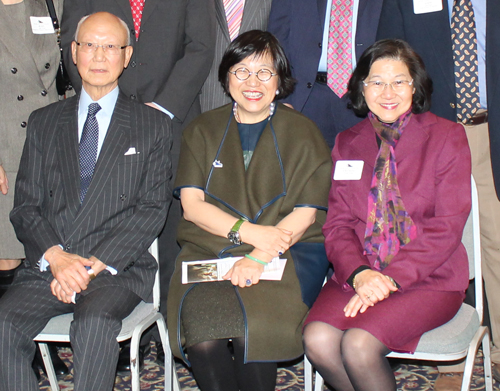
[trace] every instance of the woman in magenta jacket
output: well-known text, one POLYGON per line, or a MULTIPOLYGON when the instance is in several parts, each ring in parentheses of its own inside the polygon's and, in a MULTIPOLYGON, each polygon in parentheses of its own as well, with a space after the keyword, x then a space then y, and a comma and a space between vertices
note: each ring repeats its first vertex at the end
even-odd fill
POLYGON ((353 108, 358 115, 368 115, 367 119, 338 135, 332 154, 334 164, 327 221, 323 228, 328 257, 334 268, 334 275, 324 287, 310 313, 304 329, 304 342, 307 356, 326 381, 338 391, 356 390, 385 391, 396 390, 395 378, 385 355, 392 351, 413 352, 422 334, 447 322, 456 314, 463 300, 468 283, 468 263, 465 249, 461 243, 462 232, 470 210, 470 183, 471 171, 470 154, 463 126, 436 116, 429 112, 432 85, 421 59, 406 42, 399 40, 384 40, 376 43, 364 52, 349 83, 349 95, 353 108))

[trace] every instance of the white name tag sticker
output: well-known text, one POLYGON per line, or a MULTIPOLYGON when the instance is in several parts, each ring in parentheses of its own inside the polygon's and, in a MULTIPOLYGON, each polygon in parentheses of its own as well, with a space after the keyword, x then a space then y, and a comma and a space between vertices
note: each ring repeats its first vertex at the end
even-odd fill
POLYGON ((333 177, 333 180, 359 180, 361 179, 364 163, 364 161, 360 160, 340 160, 336 162, 335 169, 333 177))
POLYGON ((441 0, 413 0, 414 13, 417 14, 422 14, 436 12, 443 10, 443 1, 441 0))
POLYGON ((55 32, 52 21, 53 20, 49 17, 42 17, 30 16, 30 20, 33 34, 51 34, 55 32))

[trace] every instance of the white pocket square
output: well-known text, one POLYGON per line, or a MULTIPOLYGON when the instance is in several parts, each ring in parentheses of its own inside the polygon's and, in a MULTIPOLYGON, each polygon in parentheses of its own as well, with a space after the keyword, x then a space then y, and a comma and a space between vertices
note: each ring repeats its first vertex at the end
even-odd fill
POLYGON ((134 155, 137 154, 135 147, 130 147, 128 151, 126 152, 125 152, 124 156, 130 155, 134 155))

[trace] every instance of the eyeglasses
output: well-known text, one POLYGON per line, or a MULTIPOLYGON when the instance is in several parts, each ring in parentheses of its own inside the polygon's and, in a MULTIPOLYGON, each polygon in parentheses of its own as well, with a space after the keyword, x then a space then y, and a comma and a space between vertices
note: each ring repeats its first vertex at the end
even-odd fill
POLYGON ((239 68, 234 71, 229 71, 229 73, 233 74, 238 80, 243 81, 247 80, 250 76, 254 74, 257 76, 258 80, 262 82, 266 82, 270 80, 272 77, 277 75, 278 74, 274 73, 267 69, 262 69, 256 72, 250 72, 248 69, 244 68, 239 68))
POLYGON ((367 88, 368 88, 376 92, 380 92, 380 93, 384 91, 386 87, 390 85, 393 91, 398 92, 404 91, 404 90, 407 86, 411 86, 413 83, 413 78, 411 81, 403 80, 397 80, 391 83, 385 83, 381 81, 374 81, 364 82, 363 80, 363 85, 367 88))
POLYGON ((100 45, 96 43, 84 42, 76 42, 77 45, 80 46, 82 52, 87 53, 95 53, 100 46, 106 54, 107 53, 113 55, 118 55, 122 49, 126 48, 128 45, 123 46, 110 44, 106 44, 100 45))

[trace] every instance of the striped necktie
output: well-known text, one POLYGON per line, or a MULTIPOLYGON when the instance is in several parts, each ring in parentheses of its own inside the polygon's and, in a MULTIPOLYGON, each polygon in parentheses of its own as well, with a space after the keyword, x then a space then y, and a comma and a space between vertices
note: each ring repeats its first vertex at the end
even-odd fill
POLYGON ((231 41, 232 41, 239 35, 242 19, 245 0, 224 0, 224 5, 228 27, 231 41))
POLYGON ((79 148, 80 178, 80 201, 82 204, 91 182, 97 158, 99 131, 98 122, 96 118, 97 111, 101 110, 101 106, 97 103, 90 103, 88 110, 88 114, 83 129, 80 141, 79 148))
POLYGON ((451 21, 451 26, 453 50, 455 74, 455 82, 457 101, 457 117, 460 122, 466 123, 476 112, 480 108, 478 74, 477 39, 473 7, 470 0, 455 0, 451 21))
POLYGON ((352 70, 352 36, 353 0, 332 0, 328 41, 327 64, 327 84, 337 96, 341 97, 347 92, 347 86, 352 70))

